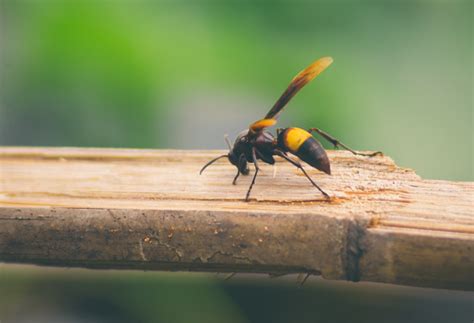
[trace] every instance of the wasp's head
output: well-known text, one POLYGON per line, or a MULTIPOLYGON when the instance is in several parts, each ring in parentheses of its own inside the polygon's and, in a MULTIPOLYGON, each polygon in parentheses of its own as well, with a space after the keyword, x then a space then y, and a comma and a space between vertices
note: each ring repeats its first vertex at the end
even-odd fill
POLYGON ((247 166, 247 152, 249 151, 248 130, 244 130, 238 135, 233 146, 231 144, 226 135, 225 139, 229 147, 229 153, 217 157, 213 159, 203 166, 200 172, 200 174, 209 166, 218 160, 222 158, 227 157, 230 163, 236 166, 242 174, 246 175, 250 172, 247 166))
POLYGON ((228 141, 229 149, 228 158, 230 162, 237 167, 242 174, 247 175, 249 171, 247 164, 247 155, 250 150, 249 149, 248 130, 243 130, 245 131, 240 132, 235 141, 232 147, 228 141))

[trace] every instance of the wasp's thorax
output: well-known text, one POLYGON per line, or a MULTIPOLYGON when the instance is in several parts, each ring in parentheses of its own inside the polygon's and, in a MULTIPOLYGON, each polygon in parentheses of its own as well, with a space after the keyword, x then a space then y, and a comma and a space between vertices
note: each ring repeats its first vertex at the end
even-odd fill
POLYGON ((228 157, 230 162, 241 170, 245 170, 245 174, 248 173, 247 163, 253 163, 253 150, 255 150, 255 157, 267 163, 272 164, 275 162, 273 157, 277 142, 273 135, 266 131, 261 131, 256 133, 249 130, 244 130, 238 135, 232 148, 229 153, 228 157))

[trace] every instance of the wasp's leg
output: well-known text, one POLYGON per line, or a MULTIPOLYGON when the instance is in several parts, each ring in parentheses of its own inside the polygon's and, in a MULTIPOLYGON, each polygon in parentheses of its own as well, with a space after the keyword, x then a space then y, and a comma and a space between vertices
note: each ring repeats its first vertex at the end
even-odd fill
POLYGON ((245 201, 249 201, 249 198, 251 190, 255 182, 259 169, 256 156, 256 148, 254 147, 252 147, 252 157, 255 168, 255 173, 246 195, 245 201))
POLYGON ((231 272, 233 273, 230 273, 227 275, 226 276, 224 279, 225 281, 229 280, 236 275, 236 272, 231 272))
POLYGON ((378 151, 373 153, 368 154, 362 153, 355 151, 349 147, 325 132, 317 128, 312 128, 308 130, 309 133, 316 132, 332 144, 337 148, 341 147, 349 151, 355 155, 365 156, 372 157, 378 155, 382 155, 382 152, 378 151))
POLYGON ((241 154, 239 158, 237 170, 237 174, 236 174, 232 183, 234 185, 236 185, 236 182, 240 174, 243 173, 245 176, 246 174, 241 171, 242 165, 243 165, 243 161, 245 161, 245 155, 243 154, 241 154))
POLYGON ((240 170, 238 167, 237 172, 237 173, 234 178, 232 184, 235 185, 236 185, 236 182, 240 174, 240 170))
POLYGON ((297 277, 297 283, 299 283, 302 287, 304 284, 311 274, 309 273, 303 274, 305 273, 300 273, 297 277))
POLYGON ((293 160, 287 156, 284 152, 277 150, 275 150, 275 154, 282 157, 283 158, 301 170, 307 178, 312 184, 314 186, 327 198, 329 199, 331 197, 317 185, 306 172, 302 166, 299 162, 293 160))

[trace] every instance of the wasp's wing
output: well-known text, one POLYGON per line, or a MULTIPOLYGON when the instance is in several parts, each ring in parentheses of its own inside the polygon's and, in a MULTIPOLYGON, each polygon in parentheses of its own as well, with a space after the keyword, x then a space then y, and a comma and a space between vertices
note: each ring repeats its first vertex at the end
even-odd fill
POLYGON ((334 60, 330 57, 324 57, 317 60, 305 69, 295 76, 288 87, 265 117, 264 119, 277 119, 282 110, 285 106, 297 92, 329 66, 334 60))
POLYGON ((276 124, 276 119, 262 119, 260 120, 259 120, 250 125, 250 129, 255 132, 258 132, 264 129, 265 128, 270 127, 276 124))

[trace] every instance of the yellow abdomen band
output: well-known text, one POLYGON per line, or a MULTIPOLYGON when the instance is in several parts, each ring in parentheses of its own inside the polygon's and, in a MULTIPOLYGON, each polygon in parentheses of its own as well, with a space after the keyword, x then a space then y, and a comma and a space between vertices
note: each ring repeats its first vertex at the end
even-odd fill
POLYGON ((309 132, 300 128, 289 128, 286 132, 284 139, 286 147, 293 153, 297 152, 300 147, 311 135, 309 132))

